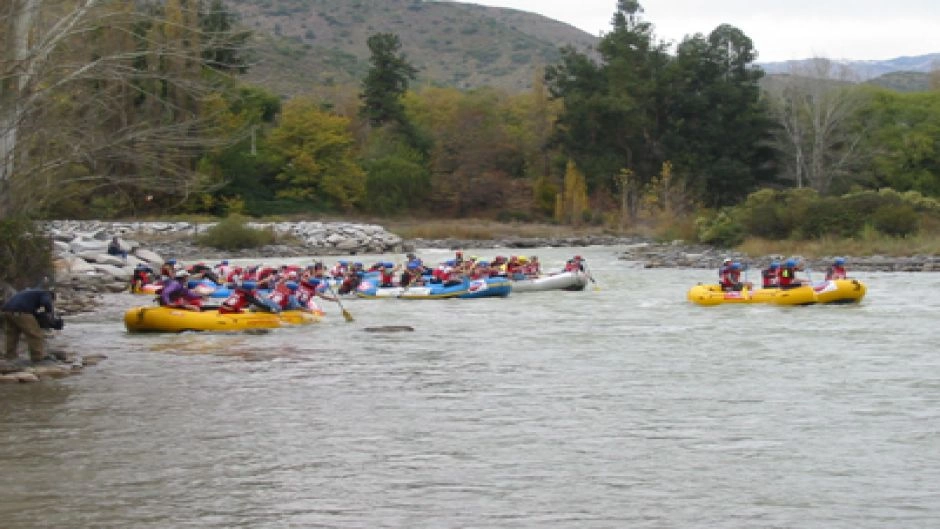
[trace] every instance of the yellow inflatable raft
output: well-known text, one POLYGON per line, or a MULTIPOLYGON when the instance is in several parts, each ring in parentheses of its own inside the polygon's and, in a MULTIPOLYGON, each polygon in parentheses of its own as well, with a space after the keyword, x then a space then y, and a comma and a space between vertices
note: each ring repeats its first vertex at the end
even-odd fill
POLYGON ((745 289, 739 292, 725 292, 716 284, 700 284, 692 287, 687 294, 688 301, 707 306, 729 304, 766 303, 780 305, 807 305, 819 303, 831 304, 838 303, 858 303, 864 298, 867 289, 863 283, 853 278, 843 280, 829 280, 812 286, 808 285, 790 289, 767 288, 751 290, 745 289))
POLYGON ((295 310, 281 312, 277 314, 262 312, 249 312, 230 314, 220 313, 216 310, 193 311, 161 306, 133 307, 124 313, 125 328, 130 332, 173 332, 196 331, 231 332, 259 329, 269 329, 317 322, 322 317, 320 313, 295 310))

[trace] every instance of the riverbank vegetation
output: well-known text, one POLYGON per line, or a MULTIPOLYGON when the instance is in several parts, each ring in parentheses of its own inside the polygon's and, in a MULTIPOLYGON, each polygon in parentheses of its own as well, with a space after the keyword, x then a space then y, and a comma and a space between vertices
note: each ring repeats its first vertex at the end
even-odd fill
POLYGON ((659 40, 637 1, 620 2, 594 56, 568 48, 522 94, 487 88, 465 91, 445 86, 411 87, 416 72, 396 35, 378 32, 365 42, 372 56, 359 87, 336 87, 331 98, 302 95, 286 98, 238 78, 250 67, 249 36, 222 1, 138 3, 100 0, 89 9, 65 2, 54 18, 12 5, 0 14, 0 134, 0 218, 150 218, 176 215, 374 219, 407 238, 492 239, 538 233, 606 232, 719 244, 810 248, 818 244, 864 252, 935 252, 940 192, 940 91, 905 93, 854 83, 836 63, 820 58, 805 69, 769 79, 754 62, 758 52, 743 31, 725 24, 672 45, 659 40))

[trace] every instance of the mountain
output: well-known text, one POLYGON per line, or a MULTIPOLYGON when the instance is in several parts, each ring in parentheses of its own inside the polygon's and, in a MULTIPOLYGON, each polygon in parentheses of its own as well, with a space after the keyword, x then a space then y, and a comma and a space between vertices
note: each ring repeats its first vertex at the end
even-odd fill
MULTIPOLYGON (((354 95, 369 68, 367 38, 377 33, 393 33, 399 36, 406 59, 420 71, 413 85, 451 86, 463 89, 490 86, 516 92, 528 90, 543 67, 560 61, 560 48, 569 45, 594 57, 599 38, 567 24, 530 12, 449 1, 417 0, 226 0, 226 6, 240 16, 242 25, 253 31, 252 64, 247 80, 284 96, 307 92, 354 95)), ((926 90, 929 85, 928 72, 940 66, 940 53, 912 57, 901 57, 889 60, 837 61, 851 68, 858 80, 904 91, 926 90)), ((812 60, 757 63, 770 75, 783 74, 812 60)))
POLYGON ((559 48, 568 44, 585 53, 591 53, 599 39, 575 27, 537 14, 510 9, 460 3, 416 0, 228 0, 227 7, 240 16, 242 25, 253 31, 253 64, 247 80, 285 96, 332 87, 337 91, 358 84, 369 68, 367 38, 375 33, 395 33, 402 41, 402 51, 419 72, 415 85, 427 84, 463 88, 492 86, 514 91, 526 90, 542 67, 559 62, 559 48))
MULTIPOLYGON (((853 75, 860 81, 865 81, 896 72, 917 72, 925 74, 940 69, 940 52, 917 56, 907 56, 884 60, 831 60, 848 68, 853 75)), ((757 63, 769 74, 778 74, 789 73, 794 69, 799 69, 814 59, 794 60, 777 62, 757 63)))

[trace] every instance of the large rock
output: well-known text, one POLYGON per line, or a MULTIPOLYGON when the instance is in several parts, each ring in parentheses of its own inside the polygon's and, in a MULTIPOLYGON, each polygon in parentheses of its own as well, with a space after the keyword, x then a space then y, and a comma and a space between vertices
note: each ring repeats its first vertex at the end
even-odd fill
POLYGON ((120 267, 104 264, 98 264, 96 263, 92 265, 96 271, 112 277, 112 278, 124 280, 129 280, 133 274, 133 270, 129 268, 120 267))
POLYGON ((84 274, 93 273, 96 271, 95 267, 83 259, 74 255, 72 255, 65 258, 66 264, 67 262, 69 272, 73 274, 84 274))
POLYGON ((164 260, 160 255, 153 251, 141 248, 134 249, 133 255, 142 260, 154 266, 159 266, 163 264, 164 260))
POLYGON ((107 248, 108 244, 107 241, 101 241, 84 238, 76 238, 69 243, 69 249, 72 253, 79 254, 87 252, 94 252, 107 253, 107 248))

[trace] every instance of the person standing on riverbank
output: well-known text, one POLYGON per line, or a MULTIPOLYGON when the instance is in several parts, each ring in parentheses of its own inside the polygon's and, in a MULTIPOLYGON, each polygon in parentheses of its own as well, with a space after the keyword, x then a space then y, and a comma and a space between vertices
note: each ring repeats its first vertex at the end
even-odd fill
POLYGON ((30 359, 34 364, 45 359, 44 335, 36 316, 41 309, 51 315, 54 309, 53 304, 54 294, 48 290, 32 289, 27 289, 17 293, 5 302, 1 308, 6 326, 5 356, 7 360, 12 362, 18 360, 17 348, 21 334, 25 336, 28 347, 30 359))

